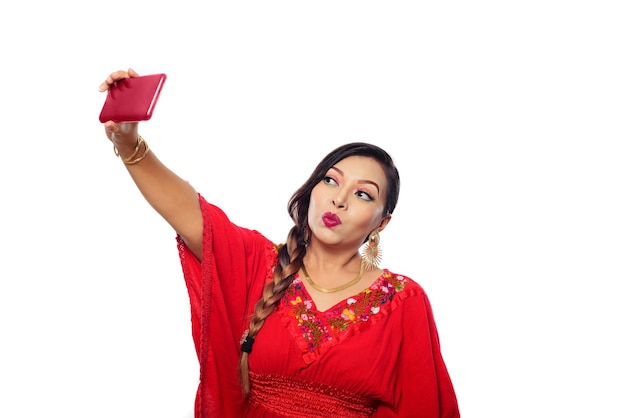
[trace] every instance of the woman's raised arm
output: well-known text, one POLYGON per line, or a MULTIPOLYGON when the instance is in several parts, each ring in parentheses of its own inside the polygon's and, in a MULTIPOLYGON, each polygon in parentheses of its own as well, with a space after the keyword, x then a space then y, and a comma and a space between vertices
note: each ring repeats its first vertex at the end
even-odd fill
MULTIPOLYGON (((119 156, 123 161, 130 175, 144 197, 155 210, 166 220, 181 237, 194 254, 201 260, 201 250, 203 222, 196 190, 186 181, 181 178, 164 165, 149 148, 148 143, 138 134, 138 122, 126 123, 116 123, 108 120, 104 125, 106 135, 112 141, 119 156)), ((136 77, 140 75, 130 68, 128 71, 117 71, 109 75, 99 88, 102 92, 106 91, 117 81, 127 77, 136 77)))

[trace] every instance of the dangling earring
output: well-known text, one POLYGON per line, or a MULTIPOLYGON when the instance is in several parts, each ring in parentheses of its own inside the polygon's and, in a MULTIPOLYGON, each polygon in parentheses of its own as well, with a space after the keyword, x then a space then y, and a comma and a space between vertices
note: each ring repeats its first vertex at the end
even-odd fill
POLYGON ((378 267, 382 260, 382 251, 379 245, 380 241, 380 236, 377 230, 373 230, 369 235, 366 244, 363 246, 361 254, 363 260, 368 271, 372 271, 378 267))

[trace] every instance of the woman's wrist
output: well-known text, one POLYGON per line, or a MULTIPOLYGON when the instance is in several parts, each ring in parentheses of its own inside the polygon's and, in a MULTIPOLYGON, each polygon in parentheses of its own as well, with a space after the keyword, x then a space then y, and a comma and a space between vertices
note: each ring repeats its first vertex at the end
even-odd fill
POLYGON ((150 150, 148 145, 141 135, 138 135, 137 139, 134 145, 126 144, 119 144, 114 142, 114 152, 117 157, 121 158, 124 163, 128 165, 133 165, 141 161, 146 157, 150 150))

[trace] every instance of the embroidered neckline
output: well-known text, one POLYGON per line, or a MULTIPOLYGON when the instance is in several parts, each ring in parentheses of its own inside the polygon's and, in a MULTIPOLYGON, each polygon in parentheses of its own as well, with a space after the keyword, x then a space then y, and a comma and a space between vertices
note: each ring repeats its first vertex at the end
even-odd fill
POLYGON ((325 311, 317 310, 313 301, 302 282, 302 278, 297 275, 281 300, 281 308, 283 319, 294 338, 304 353, 305 361, 312 362, 322 351, 358 331, 369 323, 383 312, 391 310, 391 302, 399 291, 404 289, 409 280, 406 276, 394 274, 384 269, 382 274, 372 285, 361 292, 338 303, 325 311))

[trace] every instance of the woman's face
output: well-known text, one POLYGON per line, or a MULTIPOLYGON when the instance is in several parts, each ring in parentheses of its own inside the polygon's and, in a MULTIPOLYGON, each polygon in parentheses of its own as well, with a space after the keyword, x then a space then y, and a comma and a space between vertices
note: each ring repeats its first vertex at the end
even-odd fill
POLYGON ((376 160, 370 157, 352 156, 340 161, 326 173, 325 178, 312 189, 308 213, 308 221, 312 234, 312 238, 319 240, 327 245, 360 246, 371 231, 377 228, 382 231, 391 217, 384 215, 384 211, 387 183, 384 171, 376 160))

